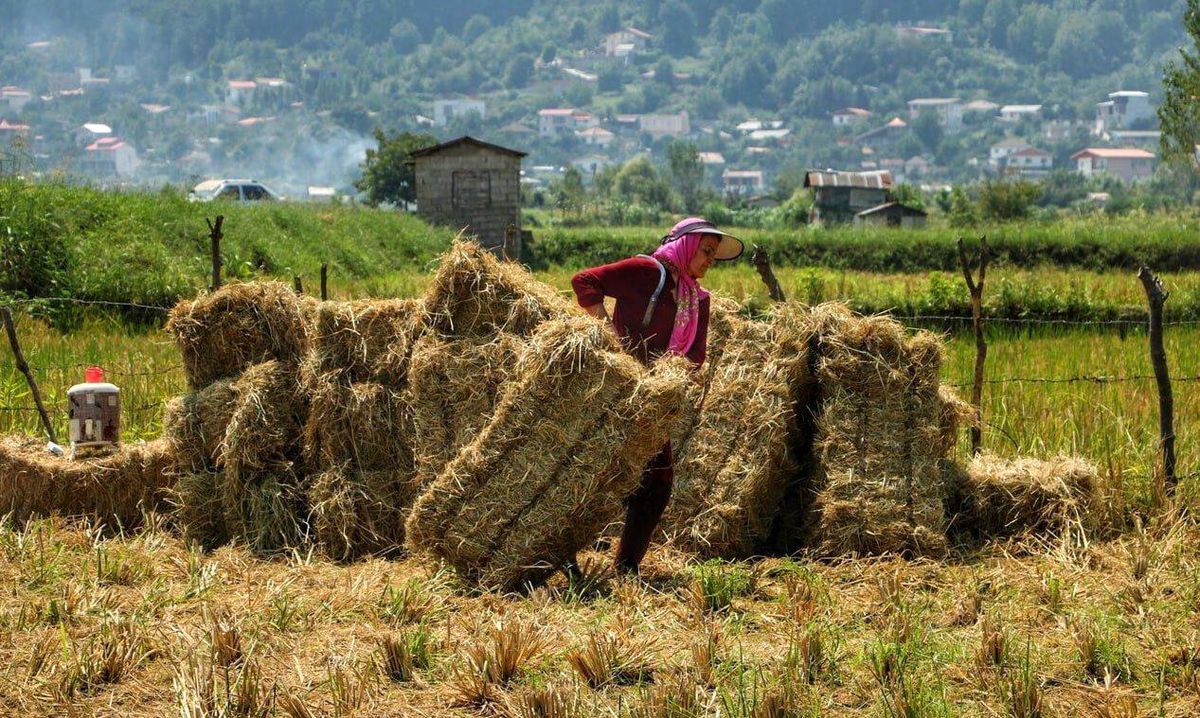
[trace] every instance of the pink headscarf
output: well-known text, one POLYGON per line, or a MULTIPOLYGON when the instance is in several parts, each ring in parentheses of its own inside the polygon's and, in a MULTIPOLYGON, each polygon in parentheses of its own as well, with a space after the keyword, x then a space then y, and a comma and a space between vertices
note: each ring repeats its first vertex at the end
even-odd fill
POLYGON ((706 234, 691 233, 663 244, 653 253, 654 257, 664 262, 673 272, 676 280, 675 295, 677 308, 675 320, 669 344, 669 351, 685 356, 694 343, 700 323, 699 312, 700 301, 709 295, 689 273, 688 269, 706 234))

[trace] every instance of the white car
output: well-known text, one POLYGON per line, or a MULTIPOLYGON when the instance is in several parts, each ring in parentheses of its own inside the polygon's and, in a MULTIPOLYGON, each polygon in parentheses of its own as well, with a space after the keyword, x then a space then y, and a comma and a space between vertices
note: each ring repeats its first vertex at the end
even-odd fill
POLYGON ((254 180, 232 179, 215 179, 204 181, 195 186, 189 195, 189 201, 212 201, 216 200, 235 201, 276 201, 284 199, 260 182, 254 180))

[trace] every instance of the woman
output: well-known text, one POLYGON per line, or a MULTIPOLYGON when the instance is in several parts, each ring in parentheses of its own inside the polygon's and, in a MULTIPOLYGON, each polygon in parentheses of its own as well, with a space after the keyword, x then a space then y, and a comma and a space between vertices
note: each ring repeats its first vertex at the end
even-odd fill
MULTIPOLYGON (((705 359, 709 316, 709 294, 698 284, 714 261, 736 259, 743 252, 743 243, 702 218, 687 218, 675 225, 652 256, 641 255, 579 272, 571 280, 579 303, 590 315, 609 321, 603 299, 610 296, 616 300, 611 322, 627 351, 647 365, 667 351, 687 357, 698 368, 705 359)), ((638 489, 628 498, 626 519, 614 562, 618 570, 636 574, 668 501, 673 483, 673 459, 669 441, 644 470, 638 489)))

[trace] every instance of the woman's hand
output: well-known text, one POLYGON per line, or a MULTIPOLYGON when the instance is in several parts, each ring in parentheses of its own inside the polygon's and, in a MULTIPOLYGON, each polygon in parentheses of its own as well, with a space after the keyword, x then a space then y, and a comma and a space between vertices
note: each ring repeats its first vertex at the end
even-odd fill
POLYGON ((588 307, 584 307, 584 311, 591 316, 606 322, 611 322, 603 302, 588 307))

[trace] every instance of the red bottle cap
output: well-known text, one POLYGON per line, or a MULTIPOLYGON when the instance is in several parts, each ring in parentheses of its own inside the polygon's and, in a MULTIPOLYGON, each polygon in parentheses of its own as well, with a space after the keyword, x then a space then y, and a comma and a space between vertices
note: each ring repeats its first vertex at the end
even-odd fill
POLYGON ((103 368, 96 366, 92 366, 85 369, 85 383, 101 383, 104 379, 103 368))

